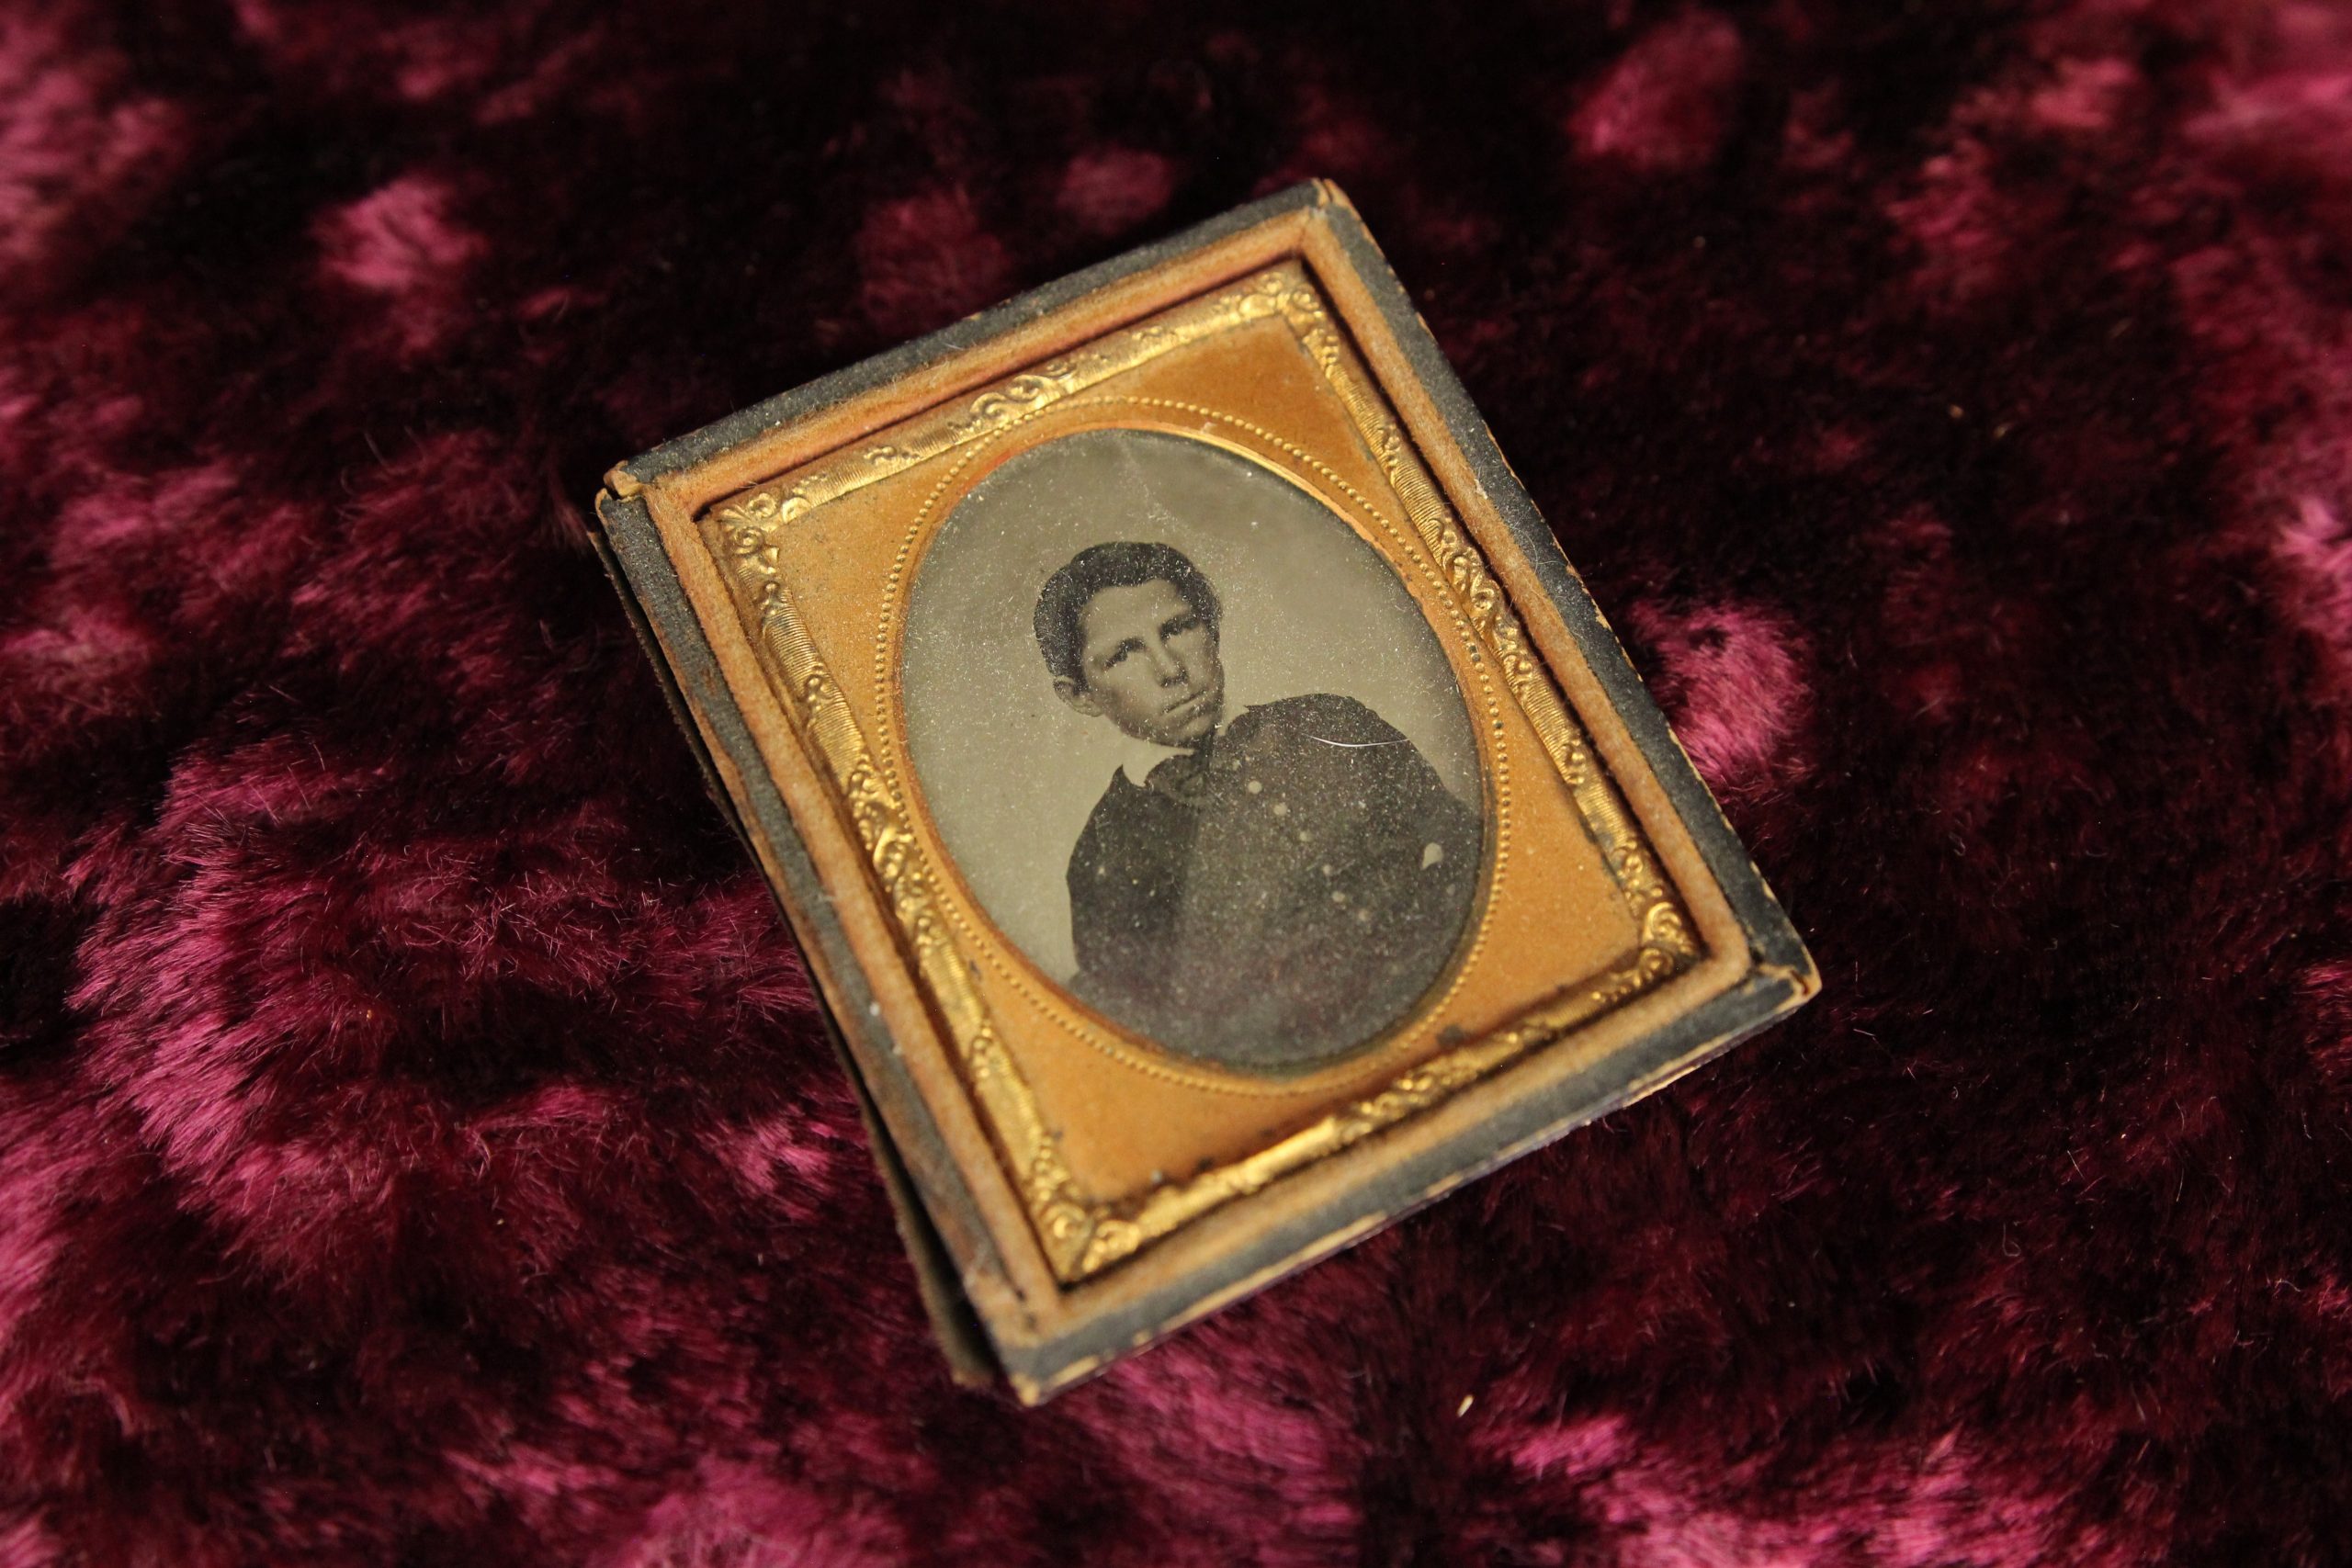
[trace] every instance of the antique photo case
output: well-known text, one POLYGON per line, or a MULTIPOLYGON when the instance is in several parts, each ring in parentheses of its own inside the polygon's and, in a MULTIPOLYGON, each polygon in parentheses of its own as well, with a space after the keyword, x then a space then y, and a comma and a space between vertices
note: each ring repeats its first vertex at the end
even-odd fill
POLYGON ((1348 205, 1319 182, 1269 198, 684 437, 613 470, 597 509, 610 564, 723 800, 778 894, 826 1000, 951 1357, 991 1362, 1031 1402, 1678 1075, 1812 995, 1813 966, 1348 205))

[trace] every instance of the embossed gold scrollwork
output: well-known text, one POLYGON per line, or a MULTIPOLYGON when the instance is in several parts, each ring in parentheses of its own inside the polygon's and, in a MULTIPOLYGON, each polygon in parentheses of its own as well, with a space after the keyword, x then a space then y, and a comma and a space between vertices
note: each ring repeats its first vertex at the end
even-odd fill
POLYGON ((1021 1194, 1057 1275, 1071 1277, 1094 1228, 1094 1208, 1080 1194, 1029 1089, 999 1042, 939 913, 920 846, 899 803, 886 787, 845 699, 802 625, 778 574, 773 527, 794 509, 764 493, 722 508, 715 514, 740 590, 755 613, 760 652, 791 701, 792 716, 829 771, 917 966, 956 1043, 962 1074, 1009 1168, 1019 1173, 1021 1194))
POLYGON ((1580 726, 1529 649, 1518 619, 1300 265, 1289 262, 1040 366, 899 430, 891 441, 845 452, 718 509, 711 519, 718 547, 765 667, 801 731, 825 763, 917 968, 953 1038, 961 1072, 1036 1231, 1055 1277, 1072 1284, 1108 1268, 1206 1213, 1415 1115, 1689 966, 1700 952, 1682 910, 1580 726), (1349 412, 1463 615, 1529 720, 1638 921, 1638 946, 1611 969, 1483 1038, 1446 1050, 1364 1097, 1243 1158, 1119 1203, 1093 1201, 1080 1190, 1030 1088, 994 1030, 933 891, 920 840, 874 759, 847 703, 801 624, 780 576, 775 530, 816 506, 1029 417, 1046 406, 1221 329, 1277 316, 1286 322, 1349 412))
POLYGON ((1378 397, 1317 292, 1300 276, 1293 283, 1277 269, 1265 283, 1308 354, 1334 389, 1388 478, 1416 530, 1485 639, 1503 677, 1543 742, 1618 885, 1631 900, 1642 935, 1634 955, 1594 984, 1595 999, 1612 1003, 1677 972, 1699 955, 1684 913, 1661 875, 1615 784, 1596 761, 1582 728, 1530 650, 1523 630, 1398 423, 1378 397))
POLYGON ((1238 322, 1277 315, 1280 291, 1267 282, 1269 274, 1230 289, 1174 308, 1155 318, 1047 361, 900 429, 890 440, 844 451, 800 471, 785 492, 758 490, 741 502, 797 497, 803 511, 902 471, 1002 428, 1050 404, 1238 322))

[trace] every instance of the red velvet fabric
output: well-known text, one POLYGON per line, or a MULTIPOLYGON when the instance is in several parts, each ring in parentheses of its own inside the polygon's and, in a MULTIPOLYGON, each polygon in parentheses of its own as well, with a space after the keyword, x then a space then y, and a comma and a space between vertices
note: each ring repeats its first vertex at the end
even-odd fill
POLYGON ((0 15, 0 1563, 1964 1563, 2342 1561, 2352 1506, 2352 16, 2337 6, 2121 0, 1283 6, 368 6, 49 0, 0 15), (700 784, 581 528, 602 468, 648 445, 1119 249, 1310 174, 1348 187, 1820 959, 1825 996, 1764 1041, 1033 1414, 948 1382, 792 943, 700 784))

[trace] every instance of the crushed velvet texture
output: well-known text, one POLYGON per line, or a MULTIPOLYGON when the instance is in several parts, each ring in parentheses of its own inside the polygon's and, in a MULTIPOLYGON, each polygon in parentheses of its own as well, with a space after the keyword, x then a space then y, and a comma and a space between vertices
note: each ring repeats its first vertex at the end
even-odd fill
POLYGON ((2341 6, 2109 0, 1299 6, 514 5, 504 8, 49 1, 0 15, 0 1563, 1892 1564, 2342 1561, 2352 1505, 2352 18, 2341 6), (582 509, 610 461, 1079 265, 1311 174, 1348 187, 1821 962, 1824 997, 1764 1041, 1033 1414, 947 1381, 793 944, 711 804, 582 536, 582 509))

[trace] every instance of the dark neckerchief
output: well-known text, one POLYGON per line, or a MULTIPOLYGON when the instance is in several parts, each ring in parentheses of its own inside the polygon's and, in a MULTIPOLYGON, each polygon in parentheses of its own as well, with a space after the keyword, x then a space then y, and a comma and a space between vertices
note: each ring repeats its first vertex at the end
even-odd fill
POLYGON ((1192 750, 1168 758, 1152 768, 1145 781, 1146 788, 1164 795, 1188 807, 1196 808, 1202 804, 1208 785, 1208 760, 1215 736, 1211 736, 1192 750))

